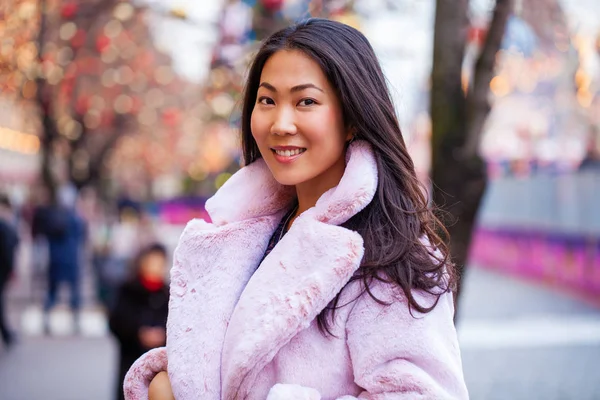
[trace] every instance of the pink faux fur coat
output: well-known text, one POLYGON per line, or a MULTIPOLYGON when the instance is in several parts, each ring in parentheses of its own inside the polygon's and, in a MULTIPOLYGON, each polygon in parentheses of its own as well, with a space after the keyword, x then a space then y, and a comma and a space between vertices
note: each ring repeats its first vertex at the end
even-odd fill
MULTIPOLYGON (((351 302, 360 292, 359 282, 348 285, 339 304, 351 303, 337 311, 333 331, 336 337, 325 337, 318 329, 315 318, 347 283, 360 264, 363 254, 363 240, 359 234, 339 226, 361 210, 373 199, 377 185, 377 167, 370 147, 365 142, 354 142, 348 151, 346 171, 339 185, 325 193, 315 205, 297 218, 289 231, 258 267, 273 232, 293 200, 293 189, 277 184, 262 159, 241 169, 206 203, 213 224, 200 220, 191 221, 184 230, 174 255, 166 346, 146 353, 132 366, 125 379, 125 397, 129 400, 147 399, 149 382, 157 372, 167 368, 175 397, 179 400, 249 399, 253 400, 384 399, 468 399, 453 319, 452 294, 443 295, 434 310, 428 314, 411 316, 405 298, 400 291, 379 283, 371 289, 379 299, 395 301, 391 306, 382 306, 366 294, 351 302)), ((422 304, 432 301, 427 295, 416 293, 422 304)))

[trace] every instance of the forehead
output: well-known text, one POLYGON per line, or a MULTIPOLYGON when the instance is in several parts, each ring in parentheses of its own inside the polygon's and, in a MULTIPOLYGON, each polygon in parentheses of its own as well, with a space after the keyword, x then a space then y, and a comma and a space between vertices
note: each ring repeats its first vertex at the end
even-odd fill
POLYGON ((280 50, 273 54, 266 62, 261 73, 261 82, 267 82, 277 87, 291 87, 298 84, 312 83, 323 86, 327 86, 327 78, 321 69, 318 63, 314 61, 311 57, 298 50, 280 50))
POLYGON ((152 259, 165 258, 165 256, 162 252, 158 251, 150 251, 144 255, 144 259, 152 259))

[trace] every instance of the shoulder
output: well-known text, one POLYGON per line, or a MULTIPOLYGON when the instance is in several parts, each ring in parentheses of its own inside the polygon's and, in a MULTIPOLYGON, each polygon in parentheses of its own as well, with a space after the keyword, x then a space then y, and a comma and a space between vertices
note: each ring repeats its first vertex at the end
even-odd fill
POLYGON ((373 284, 371 291, 379 300, 386 300, 385 304, 376 300, 367 293, 363 294, 351 311, 345 326, 347 343, 354 352, 354 358, 358 364, 375 366, 385 362, 390 358, 410 358, 416 363, 436 365, 440 368, 447 368, 439 364, 441 359, 446 360, 453 365, 460 359, 457 337, 453 319, 454 315, 453 297, 451 293, 444 293, 437 296, 415 290, 413 294, 418 303, 425 306, 434 306, 432 310, 426 313, 421 313, 409 306, 408 300, 401 289, 382 283, 373 284))
POLYGON ((431 311, 422 313, 410 306, 410 302, 402 288, 396 285, 378 280, 372 280, 367 290, 362 282, 352 282, 352 286, 345 297, 349 300, 356 299, 348 316, 348 324, 373 323, 389 320, 391 324, 403 326, 423 323, 424 320, 431 321, 438 319, 453 321, 454 312, 453 293, 439 289, 428 291, 414 289, 410 292, 414 299, 421 307, 428 308, 433 307, 431 311))

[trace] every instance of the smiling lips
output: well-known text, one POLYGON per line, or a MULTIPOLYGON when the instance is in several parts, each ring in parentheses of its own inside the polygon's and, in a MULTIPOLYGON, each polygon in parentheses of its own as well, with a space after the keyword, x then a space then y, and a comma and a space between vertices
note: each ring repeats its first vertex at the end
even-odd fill
POLYGON ((296 159, 306 151, 306 148, 297 147, 293 146, 279 146, 271 148, 276 160, 282 163, 288 163, 293 161, 296 159))

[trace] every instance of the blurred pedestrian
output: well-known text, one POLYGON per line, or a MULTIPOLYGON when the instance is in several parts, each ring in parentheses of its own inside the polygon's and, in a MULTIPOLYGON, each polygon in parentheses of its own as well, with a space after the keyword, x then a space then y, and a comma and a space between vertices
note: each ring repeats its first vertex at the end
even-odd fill
POLYGON ((75 208, 77 197, 77 191, 71 187, 63 187, 58 192, 58 203, 40 207, 34 213, 33 224, 33 234, 45 236, 48 244, 48 257, 47 294, 44 305, 44 329, 46 333, 50 334, 49 314, 51 309, 55 306, 60 285, 64 282, 69 287, 70 295, 70 307, 73 314, 74 327, 76 332, 80 331, 79 316, 81 304, 80 286, 82 255, 86 237, 86 225, 84 220, 80 217, 75 208))
POLYGON ((117 220, 106 224, 104 233, 96 237, 94 249, 95 268, 97 272, 97 281, 100 300, 109 310, 113 308, 116 300, 116 294, 119 288, 131 273, 130 268, 137 253, 143 248, 157 241, 153 226, 149 221, 139 203, 129 200, 119 202, 118 207, 117 220))
MULTIPOLYGON (((31 282, 30 291, 31 302, 39 302, 40 289, 44 289, 47 284, 49 253, 48 242, 46 237, 40 230, 40 217, 51 204, 51 198, 50 191, 42 184, 38 183, 32 186, 30 196, 22 209, 22 215, 30 229, 31 236, 29 265, 31 282)), ((41 292, 44 300, 47 293, 42 290, 41 292)))
POLYGON ((160 244, 153 244, 141 250, 135 261, 133 277, 122 285, 118 292, 116 303, 110 313, 109 322, 110 328, 119 343, 119 352, 120 356, 117 385, 117 399, 124 399, 123 388, 123 381, 126 373, 135 360, 148 350, 165 345, 166 341, 166 324, 168 309, 169 290, 165 280, 167 269, 167 256, 165 247, 160 244))
POLYGON ((11 331, 8 326, 6 313, 5 290, 15 267, 15 262, 16 252, 19 240, 16 226, 14 224, 14 215, 12 211, 11 203, 6 195, 0 193, 0 333, 3 344, 7 347, 14 343, 14 335, 11 331))
POLYGON ((134 363, 124 382, 127 399, 229 400, 368 399, 468 399, 457 336, 453 320, 456 273, 440 231, 445 231, 424 195, 402 135, 382 69, 368 40, 358 30, 337 21, 309 19, 271 35, 257 52, 248 72, 240 126, 245 167, 234 174, 206 204, 211 222, 195 220, 188 223, 175 250, 171 278, 167 347, 151 350, 134 363), (155 396, 154 388, 171 388, 168 396, 155 396))

